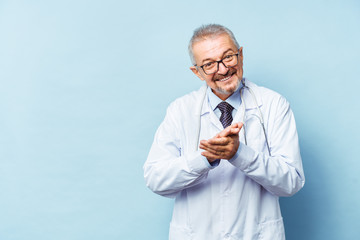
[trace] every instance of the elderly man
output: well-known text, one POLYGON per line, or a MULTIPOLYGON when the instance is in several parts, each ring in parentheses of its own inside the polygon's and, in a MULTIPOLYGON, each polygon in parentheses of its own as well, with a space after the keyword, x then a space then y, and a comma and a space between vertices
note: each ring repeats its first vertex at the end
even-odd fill
POLYGON ((243 51, 230 30, 220 25, 210 24, 196 29, 189 43, 189 51, 192 62, 191 71, 206 84, 199 89, 174 101, 169 107, 164 120, 158 129, 147 160, 144 166, 144 174, 147 185, 152 191, 163 196, 175 198, 175 203, 169 234, 171 240, 209 240, 232 239, 253 240, 257 239, 274 240, 285 239, 284 227, 279 204, 279 196, 292 196, 303 187, 305 181, 302 165, 294 117, 287 101, 280 95, 268 89, 258 86, 243 78, 243 51))

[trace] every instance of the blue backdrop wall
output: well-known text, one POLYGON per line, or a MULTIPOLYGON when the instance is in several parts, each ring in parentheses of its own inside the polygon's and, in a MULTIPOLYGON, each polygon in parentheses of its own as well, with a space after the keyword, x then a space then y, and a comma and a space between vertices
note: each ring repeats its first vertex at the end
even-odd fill
POLYGON ((357 122, 360 116, 359 106, 360 2, 355 0, 329 1, 241 1, 229 0, 224 2, 211 0, 187 1, 154 0, 150 1, 80 1, 41 1, 1 0, 0 5, 0 240, 22 240, 143 239, 152 240, 167 239, 173 201, 156 195, 145 187, 142 168, 157 128, 164 116, 166 108, 171 101, 199 87, 202 83, 189 71, 190 61, 187 54, 187 44, 194 28, 205 23, 219 23, 231 28, 244 48, 244 64, 245 76, 256 83, 278 91, 289 100, 296 117, 306 178, 305 188, 293 197, 281 199, 287 238, 294 240, 320 240, 357 239, 360 232, 359 156, 358 151, 360 129, 357 122))

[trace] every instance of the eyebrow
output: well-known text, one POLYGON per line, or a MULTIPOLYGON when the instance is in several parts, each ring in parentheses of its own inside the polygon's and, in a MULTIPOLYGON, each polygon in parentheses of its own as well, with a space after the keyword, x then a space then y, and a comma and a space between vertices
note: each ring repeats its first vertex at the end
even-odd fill
MULTIPOLYGON (((222 56, 223 58, 225 54, 226 55, 229 51, 235 51, 231 48, 229 48, 229 49, 224 52, 223 52, 222 56)), ((216 61, 211 58, 207 58, 201 61, 203 62, 200 64, 202 64, 206 61, 212 60, 210 61, 216 61)))

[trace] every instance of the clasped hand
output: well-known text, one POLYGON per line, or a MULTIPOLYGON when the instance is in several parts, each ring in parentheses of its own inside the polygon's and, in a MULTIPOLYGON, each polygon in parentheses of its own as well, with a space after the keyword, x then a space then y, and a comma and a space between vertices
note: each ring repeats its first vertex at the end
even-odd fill
POLYGON ((229 126, 212 138, 207 140, 201 140, 200 143, 199 148, 205 150, 201 154, 206 157, 209 162, 212 162, 218 159, 225 159, 229 160, 234 156, 238 149, 240 143, 239 140, 239 133, 244 123, 234 123, 229 126))

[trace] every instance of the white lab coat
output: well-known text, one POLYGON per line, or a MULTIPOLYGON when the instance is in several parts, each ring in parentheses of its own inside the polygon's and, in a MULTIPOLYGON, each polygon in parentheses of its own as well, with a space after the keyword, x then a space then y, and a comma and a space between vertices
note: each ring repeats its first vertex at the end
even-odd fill
POLYGON ((305 181, 300 154, 294 117, 287 101, 280 95, 268 89, 256 85, 246 80, 246 85, 253 90, 264 118, 265 126, 271 151, 271 158, 268 153, 263 132, 257 116, 259 115, 256 105, 249 91, 245 89, 243 97, 246 107, 246 117, 244 121, 243 116, 243 103, 234 118, 234 122, 246 122, 247 145, 244 144, 243 130, 239 133, 240 139, 240 145, 236 154, 230 161, 222 160, 218 166, 212 167, 200 153, 198 133, 200 127, 200 139, 209 139, 224 128, 209 106, 207 98, 203 101, 206 90, 206 85, 199 89, 174 101, 169 107, 164 120, 158 129, 147 160, 144 166, 144 176, 148 187, 156 193, 168 197, 176 197, 170 229, 169 240, 218 240, 223 239, 240 240, 281 240, 285 239, 283 223, 278 200, 279 196, 291 196, 302 188, 305 181))

